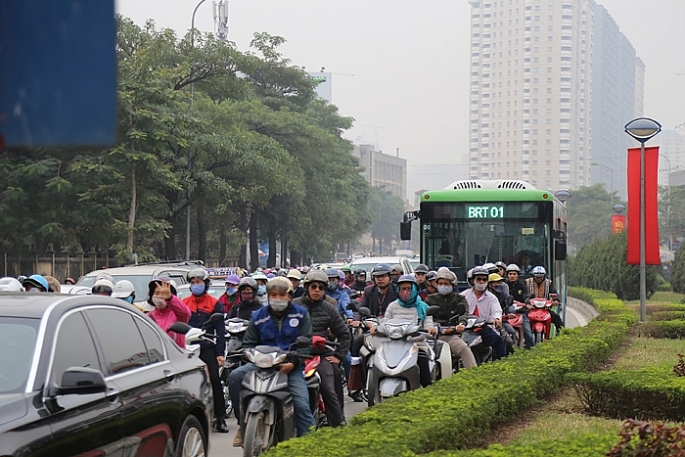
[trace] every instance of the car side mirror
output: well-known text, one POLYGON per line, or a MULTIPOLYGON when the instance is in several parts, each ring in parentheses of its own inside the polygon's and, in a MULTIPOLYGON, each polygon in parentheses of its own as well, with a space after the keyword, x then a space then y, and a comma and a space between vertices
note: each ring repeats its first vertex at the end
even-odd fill
POLYGON ((412 227, 411 222, 400 222, 400 239, 404 241, 409 240, 411 240, 411 231, 412 227))
POLYGON ((182 334, 184 335, 188 333, 192 328, 192 327, 185 323, 181 322, 176 322, 169 327, 168 327, 167 331, 170 331, 178 334, 182 334))
POLYGON ((94 369, 82 367, 71 367, 63 373, 60 385, 55 387, 52 392, 54 395, 87 394, 104 393, 106 390, 106 383, 102 372, 94 369))
POLYGON ((566 260, 567 254, 567 246, 566 233, 562 231, 556 231, 555 236, 554 248, 554 252, 555 260, 562 261, 566 260))
POLYGON ((432 305, 428 307, 428 309, 425 315, 432 316, 439 312, 440 310, 440 306, 436 305, 432 305))
POLYGON ((365 317, 369 317, 372 315, 370 309, 367 307, 361 307, 360 306, 359 311, 360 316, 365 317))

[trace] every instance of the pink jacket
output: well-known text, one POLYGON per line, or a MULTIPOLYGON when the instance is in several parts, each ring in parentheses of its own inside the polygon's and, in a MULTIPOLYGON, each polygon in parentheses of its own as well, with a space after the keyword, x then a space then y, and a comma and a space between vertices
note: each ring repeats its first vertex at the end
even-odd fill
POLYGON ((181 348, 185 348, 185 335, 173 333, 167 330, 172 324, 179 321, 187 324, 191 315, 189 308, 177 297, 173 295, 167 302, 167 307, 161 310, 156 308, 149 312, 148 315, 152 319, 165 331, 169 334, 169 335, 181 348))

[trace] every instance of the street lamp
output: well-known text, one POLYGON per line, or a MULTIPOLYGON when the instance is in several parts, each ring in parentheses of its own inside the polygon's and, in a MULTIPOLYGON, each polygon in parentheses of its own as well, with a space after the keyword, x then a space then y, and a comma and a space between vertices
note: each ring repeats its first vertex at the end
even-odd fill
POLYGON ((562 184, 570 184, 576 186, 576 189, 580 189, 581 186, 580 186, 576 183, 572 181, 568 180, 560 180, 559 183, 562 184))
POLYGON ((614 204, 614 200, 613 179, 613 170, 607 166, 605 165, 600 164, 596 162, 591 162, 591 166, 595 166, 602 167, 606 169, 610 172, 611 178, 611 195, 610 193, 611 202, 612 208, 614 204))
POLYGON ((646 272, 645 263, 646 259, 645 232, 645 143, 661 131, 661 124, 654 120, 649 118, 641 117, 628 122, 625 126, 625 132, 641 143, 640 156, 640 198, 639 209, 640 207, 639 234, 640 264, 640 319, 643 324, 646 320, 646 272))

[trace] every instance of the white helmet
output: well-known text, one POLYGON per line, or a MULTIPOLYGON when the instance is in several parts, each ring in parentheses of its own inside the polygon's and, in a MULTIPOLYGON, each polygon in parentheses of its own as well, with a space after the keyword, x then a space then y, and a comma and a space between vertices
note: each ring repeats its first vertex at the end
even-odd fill
POLYGON ((115 298, 126 299, 133 295, 135 298, 135 289, 133 285, 130 281, 126 280, 120 280, 115 284, 113 292, 111 296, 115 298))
POLYGON ((533 268, 532 273, 533 276, 544 276, 546 275, 546 271, 544 267, 540 266, 537 266, 533 268))
POLYGON ((23 292, 24 290, 23 286, 17 279, 10 277, 0 278, 0 292, 23 292))
POLYGON ((265 275, 263 271, 257 271, 251 275, 252 278, 256 280, 261 280, 268 281, 268 279, 266 275, 265 275))
POLYGON ((510 264, 506 267, 506 272, 514 271, 515 272, 520 273, 520 269, 518 265, 514 263, 510 264))

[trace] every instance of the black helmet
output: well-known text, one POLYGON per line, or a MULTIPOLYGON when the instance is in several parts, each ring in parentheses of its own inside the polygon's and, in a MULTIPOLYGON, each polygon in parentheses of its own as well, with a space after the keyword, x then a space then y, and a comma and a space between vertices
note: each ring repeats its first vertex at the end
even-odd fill
POLYGON ((384 263, 380 263, 375 266, 372 271, 372 276, 378 276, 387 275, 389 274, 391 270, 389 265, 384 263))
POLYGON ((426 281, 429 282, 427 281, 437 280, 437 272, 435 271, 429 271, 426 276, 426 281))
POLYGON ((354 275, 357 276, 362 276, 366 277, 367 273, 365 269, 361 268, 358 268, 354 270, 354 275))
POLYGON ((426 273, 426 274, 430 271, 427 265, 423 264, 419 264, 414 270, 415 273, 426 273))
POLYGON ((502 261, 499 261, 495 262, 495 264, 498 268, 502 268, 502 269, 506 270, 507 266, 507 264, 502 261))

